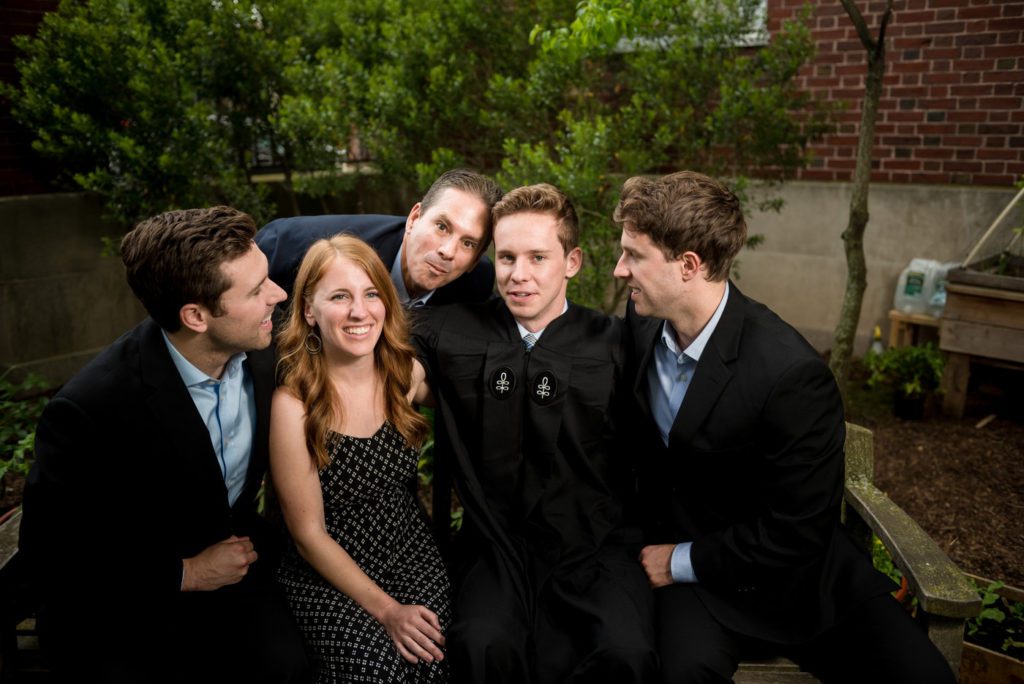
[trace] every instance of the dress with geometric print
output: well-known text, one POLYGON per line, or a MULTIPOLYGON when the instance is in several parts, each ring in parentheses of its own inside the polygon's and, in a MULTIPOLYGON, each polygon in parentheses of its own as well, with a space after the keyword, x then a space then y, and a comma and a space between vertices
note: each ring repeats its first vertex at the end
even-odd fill
MULTIPOLYGON (((327 531, 380 588, 400 603, 424 605, 438 615, 443 633, 447 633, 451 617, 449 580, 435 542, 409 484, 415 481, 418 453, 388 421, 370 438, 358 438, 330 432, 326 443, 331 462, 319 472, 327 531)), ((293 543, 287 549, 277 574, 303 635, 316 672, 316 683, 351 682, 356 683, 447 682, 447 661, 411 665, 400 656, 384 627, 353 600, 327 583, 297 552, 293 543)))

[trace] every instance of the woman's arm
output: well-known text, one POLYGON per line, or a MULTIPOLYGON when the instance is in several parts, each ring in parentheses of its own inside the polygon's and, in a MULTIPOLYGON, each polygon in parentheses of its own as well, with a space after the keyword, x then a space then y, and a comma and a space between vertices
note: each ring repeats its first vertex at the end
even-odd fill
POLYGON ((424 606, 402 604, 391 597, 366 575, 350 556, 327 532, 319 475, 312 456, 306 448, 304 426, 304 406, 284 387, 276 389, 273 399, 270 432, 270 470, 286 523, 301 556, 320 574, 337 589, 350 597, 385 627, 400 655, 409 662, 441 660, 444 656, 438 645, 445 644, 437 616, 424 606))

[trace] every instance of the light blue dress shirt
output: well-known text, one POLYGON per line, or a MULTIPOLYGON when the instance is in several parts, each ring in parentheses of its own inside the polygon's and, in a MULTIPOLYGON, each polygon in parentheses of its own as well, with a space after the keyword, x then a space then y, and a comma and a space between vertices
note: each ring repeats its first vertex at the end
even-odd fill
MULTIPOLYGON (((724 310, 729 295, 729 287, 727 282, 724 294, 712 317, 693 341, 683 350, 679 349, 675 330, 668 321, 664 321, 660 337, 654 348, 654 362, 648 365, 648 382, 651 411, 665 446, 669 445, 671 428, 674 423, 702 354, 724 310)), ((674 582, 698 582, 689 557, 691 542, 684 542, 676 545, 672 553, 670 569, 674 582)))
POLYGON ((210 435, 211 441, 228 493, 228 503, 233 506, 239 497, 244 486, 249 465, 254 436, 256 408, 252 380, 243 362, 246 358, 245 352, 235 355, 227 362, 221 380, 216 380, 197 368, 178 351, 164 332, 164 339, 172 360, 188 391, 210 435))
POLYGON ((436 290, 431 290, 422 294, 418 297, 412 298, 409 294, 405 285, 401 266, 404 247, 404 242, 399 248, 397 255, 391 269, 390 274, 391 279, 396 289, 399 301, 408 308, 411 309, 424 306, 436 290))

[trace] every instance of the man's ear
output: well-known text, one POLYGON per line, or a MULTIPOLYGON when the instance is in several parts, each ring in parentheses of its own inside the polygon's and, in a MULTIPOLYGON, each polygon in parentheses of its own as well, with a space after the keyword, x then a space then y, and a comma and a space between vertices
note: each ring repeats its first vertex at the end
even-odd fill
POLYGON ((578 247, 574 247, 566 256, 566 278, 568 279, 574 277, 579 271, 583 264, 583 255, 582 250, 578 247))
POLYGON ((406 222, 406 234, 412 230, 413 224, 419 217, 422 209, 422 202, 417 202, 412 208, 409 213, 406 222))
POLYGON ((700 256, 694 252, 690 251, 685 251, 675 259, 679 266, 681 277, 684 282, 692 279, 695 277, 702 277, 701 270, 703 262, 700 256))
POLYGON ((179 318, 183 327, 197 333, 204 333, 207 329, 208 325, 207 318, 211 313, 199 304, 189 303, 181 307, 179 311, 179 318))

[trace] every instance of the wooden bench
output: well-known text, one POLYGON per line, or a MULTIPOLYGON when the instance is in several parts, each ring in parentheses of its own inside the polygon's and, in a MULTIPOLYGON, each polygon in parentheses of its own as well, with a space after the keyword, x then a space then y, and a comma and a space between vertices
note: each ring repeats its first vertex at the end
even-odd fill
MULTIPOLYGON (((906 514, 873 485, 873 437, 870 431, 858 426, 847 424, 844 522, 869 554, 873 535, 877 535, 891 554, 895 565, 902 571, 919 602, 916 619, 950 664, 954 672, 959 672, 965 619, 978 615, 981 607, 980 599, 972 584, 930 537, 906 514)), ((18 595, 16 566, 17 538, 21 515, 20 509, 0 527, 0 617, 0 684, 9 681, 10 670, 19 665, 18 624, 26 617, 24 601, 18 595)), ((738 684, 765 684, 818 681, 789 661, 780 658, 767 661, 743 663, 735 679, 738 684)), ((434 491, 435 504, 443 497, 438 489, 434 491)), ((443 508, 435 505, 434 512, 436 517, 443 508)), ((444 499, 450 502, 450 488, 444 499)))
MULTIPOLYGON (((981 600, 973 585, 921 527, 873 485, 873 434, 865 428, 848 423, 845 450, 846 461, 843 521, 867 554, 871 554, 873 534, 878 536, 890 553, 896 566, 905 575, 910 589, 918 599, 917 621, 950 664, 955 674, 959 672, 965 620, 980 613, 981 600)), ((771 660, 742 663, 735 677, 736 684, 763 684, 813 682, 819 681, 787 659, 777 658, 771 660)), ((450 526, 451 476, 443 463, 435 462, 432 513, 435 533, 442 544, 446 543, 450 526)))
MULTIPOLYGON (((873 434, 863 427, 847 424, 846 463, 843 521, 867 553, 871 553, 872 535, 878 536, 907 580, 910 589, 919 601, 915 619, 949 663, 954 673, 959 674, 965 621, 981 612, 981 600, 974 586, 920 526, 873 484, 873 434)), ((768 661, 743 663, 735 679, 736 684, 769 684, 819 681, 786 659, 779 658, 768 661)))

